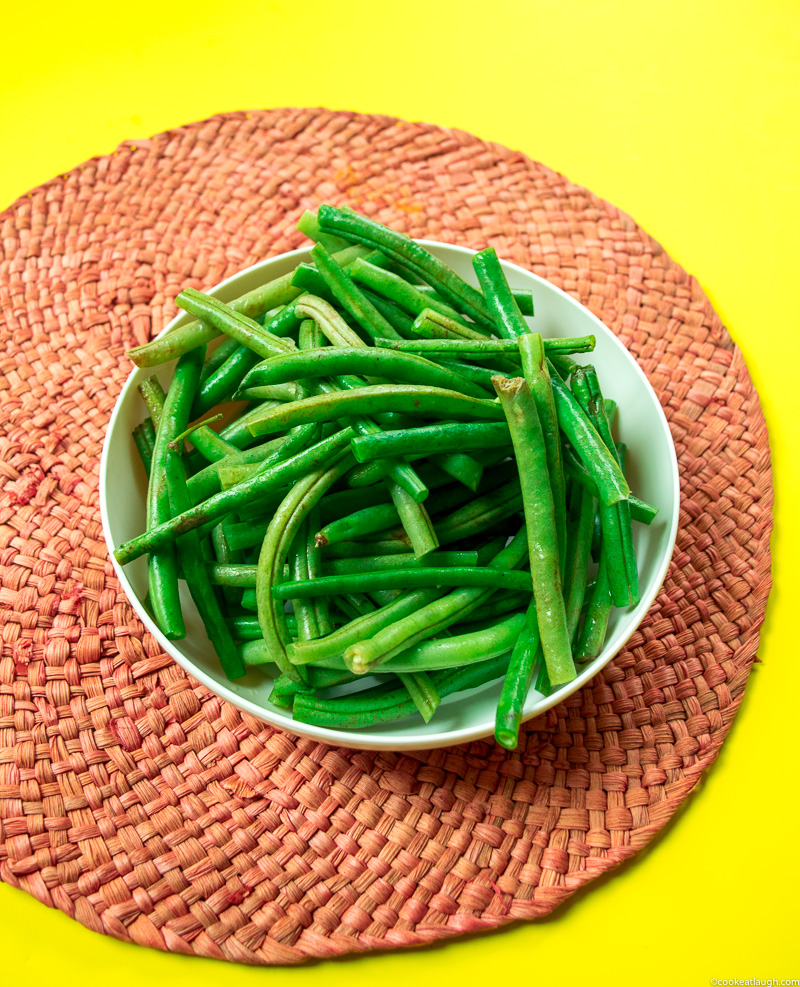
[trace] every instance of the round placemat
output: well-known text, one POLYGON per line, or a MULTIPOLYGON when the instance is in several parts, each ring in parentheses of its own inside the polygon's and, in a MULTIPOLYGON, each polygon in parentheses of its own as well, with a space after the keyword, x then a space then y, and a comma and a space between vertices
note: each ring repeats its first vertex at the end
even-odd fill
POLYGON ((0 308, 3 328, 0 366, 0 878, 97 931, 157 948, 251 963, 289 963, 353 951, 426 943, 548 913, 583 884, 640 850, 669 819, 716 755, 741 701, 770 587, 771 475, 765 422, 743 360, 697 283, 625 214, 524 155, 455 131, 382 117, 312 109, 225 114, 122 147, 36 189, 1 215, 0 308), (487 742, 401 755, 330 747, 273 729, 216 698, 162 653, 121 593, 102 538, 98 500, 99 459, 105 426, 130 367, 124 350, 155 335, 175 313, 174 297, 182 286, 209 287, 239 269, 304 242, 294 225, 303 210, 324 201, 349 205, 414 236, 485 247, 552 281, 594 311, 634 353, 661 399, 677 448, 683 493, 678 539, 664 589, 626 649, 585 688, 527 726, 513 754, 487 742))

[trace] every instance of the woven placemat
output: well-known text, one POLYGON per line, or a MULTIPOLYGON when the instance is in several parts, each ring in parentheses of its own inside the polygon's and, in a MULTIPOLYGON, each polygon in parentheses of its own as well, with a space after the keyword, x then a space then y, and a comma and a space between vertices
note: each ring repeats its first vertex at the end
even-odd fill
POLYGON ((744 693, 770 586, 771 474, 765 422, 743 360, 697 283, 625 214, 525 156, 456 131, 353 113, 293 109, 223 115, 122 147, 36 189, 0 216, 2 347, 0 358, 0 878, 100 932, 157 948, 252 963, 288 963, 352 951, 424 943, 544 914, 588 881, 636 853, 667 822, 719 750, 744 693), (411 234, 496 250, 576 296, 614 330, 635 355, 661 398, 678 451, 682 492, 679 535, 665 587, 627 648, 591 684, 527 727, 515 754, 487 742, 403 755, 332 748, 277 731, 219 700, 163 655, 120 592, 101 533, 98 500, 99 459, 105 426, 130 367, 124 350, 155 335, 175 313, 174 296, 186 284, 202 289, 265 257, 301 245, 295 220, 322 201, 348 204, 411 234))

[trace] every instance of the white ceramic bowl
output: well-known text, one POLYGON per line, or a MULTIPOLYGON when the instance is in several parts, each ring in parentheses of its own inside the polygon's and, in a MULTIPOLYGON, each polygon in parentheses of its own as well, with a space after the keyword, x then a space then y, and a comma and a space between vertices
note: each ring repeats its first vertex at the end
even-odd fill
MULTIPOLYGON (((535 310, 531 325, 545 336, 596 335, 596 351, 575 359, 596 365, 604 393, 618 402, 616 436, 628 445, 629 480, 636 495, 659 507, 659 514, 650 527, 634 524, 634 536, 640 571, 640 602, 629 610, 612 609, 605 647, 599 657, 572 682, 546 697, 532 690, 524 707, 525 720, 547 710, 591 679, 625 644, 652 603, 665 577, 677 531, 679 492, 677 461, 669 429, 657 396, 630 353, 598 319, 571 297, 541 278, 511 263, 502 263, 511 287, 532 290, 535 310)), ((184 641, 166 641, 141 604, 147 590, 146 560, 141 558, 122 569, 111 556, 123 588, 142 622, 170 656, 203 685, 238 707, 278 727, 336 745, 391 750, 431 748, 483 738, 492 734, 500 682, 446 697, 428 725, 417 716, 359 731, 339 731, 296 722, 289 714, 267 701, 273 679, 255 669, 234 683, 223 675, 191 598, 182 585, 182 600, 187 630, 184 641)), ((132 428, 143 418, 143 406, 135 387, 154 370, 135 370, 126 382, 110 420, 101 461, 100 490, 103 529, 110 552, 145 528, 146 478, 131 437, 132 428)), ((304 248, 272 258, 227 279, 209 293, 227 302, 267 281, 284 274, 309 257, 304 248)), ((435 242, 419 241, 467 280, 476 285, 469 249, 435 242)), ((166 387, 174 367, 171 363, 159 369, 159 377, 166 387)), ((183 313, 166 327, 164 332, 191 320, 183 313)))

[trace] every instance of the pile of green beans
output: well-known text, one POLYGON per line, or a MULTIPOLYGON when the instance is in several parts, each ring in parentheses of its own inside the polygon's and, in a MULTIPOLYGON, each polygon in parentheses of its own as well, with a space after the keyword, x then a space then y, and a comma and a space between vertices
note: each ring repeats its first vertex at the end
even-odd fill
POLYGON ((514 749, 531 687, 545 693, 569 683, 604 647, 611 608, 636 604, 639 590, 632 524, 652 522, 658 509, 633 496, 625 477, 626 450, 611 438, 615 403, 603 394, 591 358, 595 337, 541 338, 529 292, 512 291, 493 248, 474 255, 476 288, 408 237, 351 211, 324 205, 302 217, 297 227, 315 242, 309 262, 229 304, 190 288, 178 295, 176 303, 197 320, 130 352, 136 366, 151 367, 178 359, 166 394, 153 377, 140 384, 144 420, 132 432, 148 485, 146 529, 114 552, 121 565, 147 555, 149 579, 148 609, 167 639, 186 636, 178 589, 185 580, 226 677, 272 676, 271 701, 301 722, 342 729, 361 729, 415 714, 428 722, 445 696, 500 681, 495 734, 498 744, 514 749))

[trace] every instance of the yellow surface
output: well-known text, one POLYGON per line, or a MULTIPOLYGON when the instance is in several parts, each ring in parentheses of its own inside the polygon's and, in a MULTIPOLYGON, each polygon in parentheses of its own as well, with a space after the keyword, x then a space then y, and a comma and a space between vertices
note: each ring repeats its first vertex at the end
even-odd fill
POLYGON ((798 579, 798 431, 800 387, 796 378, 798 254, 795 233, 800 227, 800 8, 796 0, 651 0, 645 3, 599 0, 415 0, 406 4, 359 0, 241 0, 229 7, 216 0, 140 0, 136 3, 13 3, 4 9, 0 104, 0 206, 91 156, 109 152, 123 139, 140 137, 225 110, 315 104, 389 114, 462 128, 542 160, 626 210, 700 281, 747 357, 770 423, 777 496, 773 590, 759 655, 742 708, 719 759, 682 813, 645 854, 585 891, 548 920, 408 954, 395 953, 296 969, 266 971, 160 954, 100 937, 12 888, 0 885, 0 980, 4 983, 113 984, 269 985, 451 983, 658 985, 711 984, 714 978, 800 978, 796 934, 798 869, 796 743, 798 664, 795 639, 798 579))

